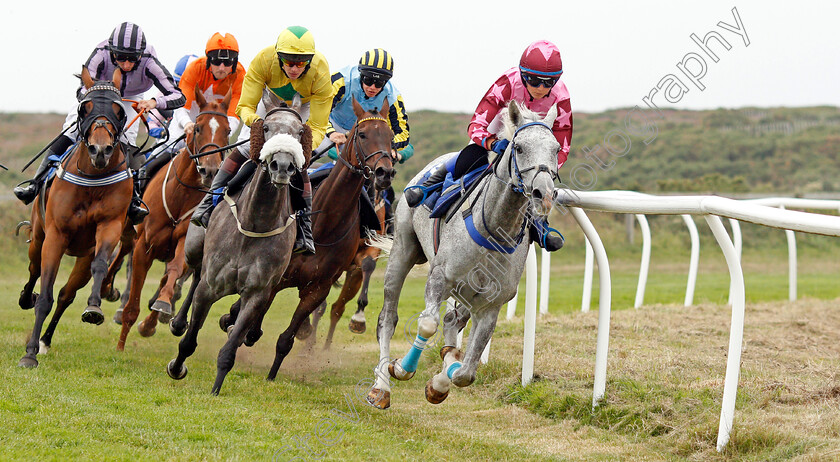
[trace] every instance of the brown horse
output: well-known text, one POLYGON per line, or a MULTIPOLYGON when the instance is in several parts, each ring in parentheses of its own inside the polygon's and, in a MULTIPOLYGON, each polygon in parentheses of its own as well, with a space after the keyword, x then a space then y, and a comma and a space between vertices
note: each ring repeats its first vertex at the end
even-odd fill
MULTIPOLYGON (((365 179, 374 177, 383 184, 390 184, 393 168, 391 153, 392 132, 387 119, 389 105, 387 99, 378 113, 374 111, 366 112, 354 99, 353 105, 358 121, 348 135, 348 139, 335 166, 314 195, 313 210, 317 211, 313 216, 313 234, 316 250, 314 255, 297 254, 293 256, 285 273, 267 303, 272 303, 275 294, 284 288, 297 287, 300 301, 288 327, 277 339, 275 360, 268 375, 269 381, 274 379, 283 360, 292 348, 295 336, 306 338, 312 330, 308 320, 309 315, 326 299, 332 286, 352 261, 359 247, 360 233, 359 199, 365 179)), ((220 327, 224 330, 235 324, 241 302, 237 300, 229 313, 220 318, 220 327)), ((258 317, 252 325, 245 344, 252 345, 261 335, 262 317, 258 317)))
POLYGON ((119 90, 123 74, 117 69, 111 81, 94 81, 84 67, 80 78, 88 91, 79 106, 79 132, 81 140, 63 162, 48 193, 37 199, 33 206, 30 252, 30 279, 21 294, 20 305, 24 308, 31 307, 35 279, 41 277, 41 292, 35 303, 35 324, 19 366, 36 367, 38 363, 36 356, 39 352, 39 335, 53 304, 53 287, 63 254, 78 257, 67 283, 59 292, 56 312, 42 340, 48 348, 55 328, 63 312, 75 298, 75 294, 93 276, 93 288, 81 320, 100 325, 104 320, 100 307, 100 292, 110 256, 120 238, 132 194, 132 180, 119 139, 126 120, 119 90), (43 220, 39 212, 42 197, 47 197, 43 220))
POLYGON ((157 297, 147 318, 139 324, 138 331, 145 338, 154 334, 160 313, 172 313, 171 304, 176 282, 186 270, 184 243, 191 215, 204 196, 220 166, 224 155, 220 152, 195 158, 190 157, 205 152, 217 150, 228 144, 230 133, 227 111, 232 96, 230 90, 221 102, 207 102, 200 90, 196 87, 195 100, 200 110, 196 118, 194 130, 186 136, 186 146, 152 178, 143 196, 150 213, 137 228, 137 238, 134 244, 130 277, 129 297, 122 316, 122 328, 117 347, 118 352, 123 350, 128 333, 138 317, 140 298, 148 271, 154 260, 167 261, 165 274, 161 282, 157 297))
MULTIPOLYGON (((358 294, 357 310, 350 320, 349 328, 352 333, 363 334, 366 329, 364 311, 368 303, 368 289, 371 277, 376 267, 376 262, 381 252, 380 248, 369 245, 369 236, 363 236, 360 240, 357 252, 351 264, 345 270, 345 280, 338 298, 331 306, 330 325, 323 349, 330 349, 335 329, 346 308, 346 304, 358 294)), ((386 231, 385 212, 385 190, 380 190, 375 187, 376 193, 374 204, 375 210, 380 226, 379 235, 385 235, 386 231)), ((318 324, 326 309, 326 301, 313 313, 312 320, 313 331, 317 332, 318 324)), ((309 339, 309 345, 314 345, 315 337, 314 332, 309 339)))

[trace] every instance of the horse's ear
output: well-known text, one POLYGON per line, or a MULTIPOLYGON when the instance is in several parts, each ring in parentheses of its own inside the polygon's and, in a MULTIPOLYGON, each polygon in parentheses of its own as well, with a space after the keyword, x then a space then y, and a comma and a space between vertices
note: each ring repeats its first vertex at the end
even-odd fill
POLYGON ((295 110, 296 112, 300 113, 300 110, 302 106, 302 101, 301 97, 299 93, 296 93, 293 98, 291 108, 295 110))
POLYGON ((232 92, 233 88, 231 87, 226 94, 221 103, 222 107, 224 108, 224 112, 226 112, 229 107, 232 97, 232 92))
POLYGON ((354 96, 352 99, 352 106, 357 119, 362 118, 362 117, 365 113, 364 109, 361 106, 356 100, 354 96))
POLYGON ((519 127, 522 122, 522 115, 517 102, 513 100, 511 100, 508 105, 508 113, 511 121, 515 127, 519 127))
POLYGON ((550 127, 552 127, 557 116, 558 112, 557 106, 556 105, 552 105, 546 116, 543 120, 543 123, 550 127))
POLYGON ((275 108, 285 106, 285 103, 278 98, 270 89, 264 88, 263 90, 262 101, 265 106, 267 112, 275 108))
POLYGON ((83 68, 80 76, 83 84, 86 89, 88 89, 92 87, 94 83, 89 71, 86 66, 83 66, 83 68))
POLYGON ((198 104, 199 109, 205 107, 207 104, 206 97, 205 99, 204 95, 198 85, 197 84, 194 88, 194 98, 195 100, 198 104))
POLYGON ((122 70, 118 67, 117 67, 114 72, 112 76, 112 82, 117 89, 121 88, 121 84, 123 75, 122 70))
POLYGON ((383 100, 383 104, 380 110, 380 114, 382 118, 388 119, 388 114, 390 106, 389 102, 387 97, 383 100))

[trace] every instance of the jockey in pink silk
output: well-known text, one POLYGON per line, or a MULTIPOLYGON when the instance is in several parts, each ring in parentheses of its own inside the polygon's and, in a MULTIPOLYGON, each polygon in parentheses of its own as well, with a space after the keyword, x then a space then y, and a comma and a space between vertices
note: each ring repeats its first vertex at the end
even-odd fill
MULTIPOLYGON (((551 129, 561 147, 558 157, 558 168, 564 164, 568 156, 572 134, 572 115, 569 93, 564 83, 559 80, 563 70, 559 49, 551 42, 540 40, 529 45, 523 53, 518 66, 508 70, 494 82, 479 103, 468 127, 468 134, 473 144, 468 145, 461 153, 436 169, 421 186, 405 190, 405 197, 409 206, 415 207, 423 200, 425 188, 443 181, 449 171, 455 180, 468 172, 487 165, 489 150, 502 156, 510 141, 496 138, 502 128, 499 113, 511 101, 516 101, 544 117, 552 106, 556 106, 558 115, 551 129)), ((531 238, 542 247, 550 251, 558 250, 563 244, 563 236, 551 234, 546 221, 532 221, 531 238)))

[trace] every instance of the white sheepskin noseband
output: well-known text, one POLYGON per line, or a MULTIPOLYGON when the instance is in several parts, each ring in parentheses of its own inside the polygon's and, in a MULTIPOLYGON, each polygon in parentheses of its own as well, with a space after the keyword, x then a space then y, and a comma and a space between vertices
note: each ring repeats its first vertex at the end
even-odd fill
POLYGON ((268 158, 277 153, 282 151, 292 154, 295 165, 298 169, 302 168, 305 161, 301 143, 291 135, 283 133, 275 135, 265 142, 260 153, 260 161, 266 162, 268 158))

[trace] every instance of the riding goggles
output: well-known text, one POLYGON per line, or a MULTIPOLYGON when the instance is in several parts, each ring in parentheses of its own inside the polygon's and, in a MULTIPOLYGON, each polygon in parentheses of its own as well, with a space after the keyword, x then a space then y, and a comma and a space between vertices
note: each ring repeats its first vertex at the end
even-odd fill
POLYGON ((369 86, 374 86, 377 88, 381 88, 387 83, 388 79, 386 78, 377 77, 369 75, 361 75, 360 78, 362 84, 369 86))
POLYGON ((137 62, 140 58, 140 54, 136 53, 132 53, 112 52, 112 56, 115 61, 120 62, 120 61, 125 62, 137 62))
POLYGON ((303 61, 296 61, 288 60, 285 58, 280 58, 281 63, 285 66, 296 68, 303 68, 310 64, 311 60, 303 61))
POLYGON ((522 73, 522 78, 527 84, 536 88, 543 86, 550 89, 556 84, 560 77, 544 77, 526 73, 522 73))
POLYGON ((236 58, 220 58, 214 57, 212 58, 208 58, 209 63, 212 65, 219 66, 223 65, 229 67, 233 67, 236 61, 236 58))

